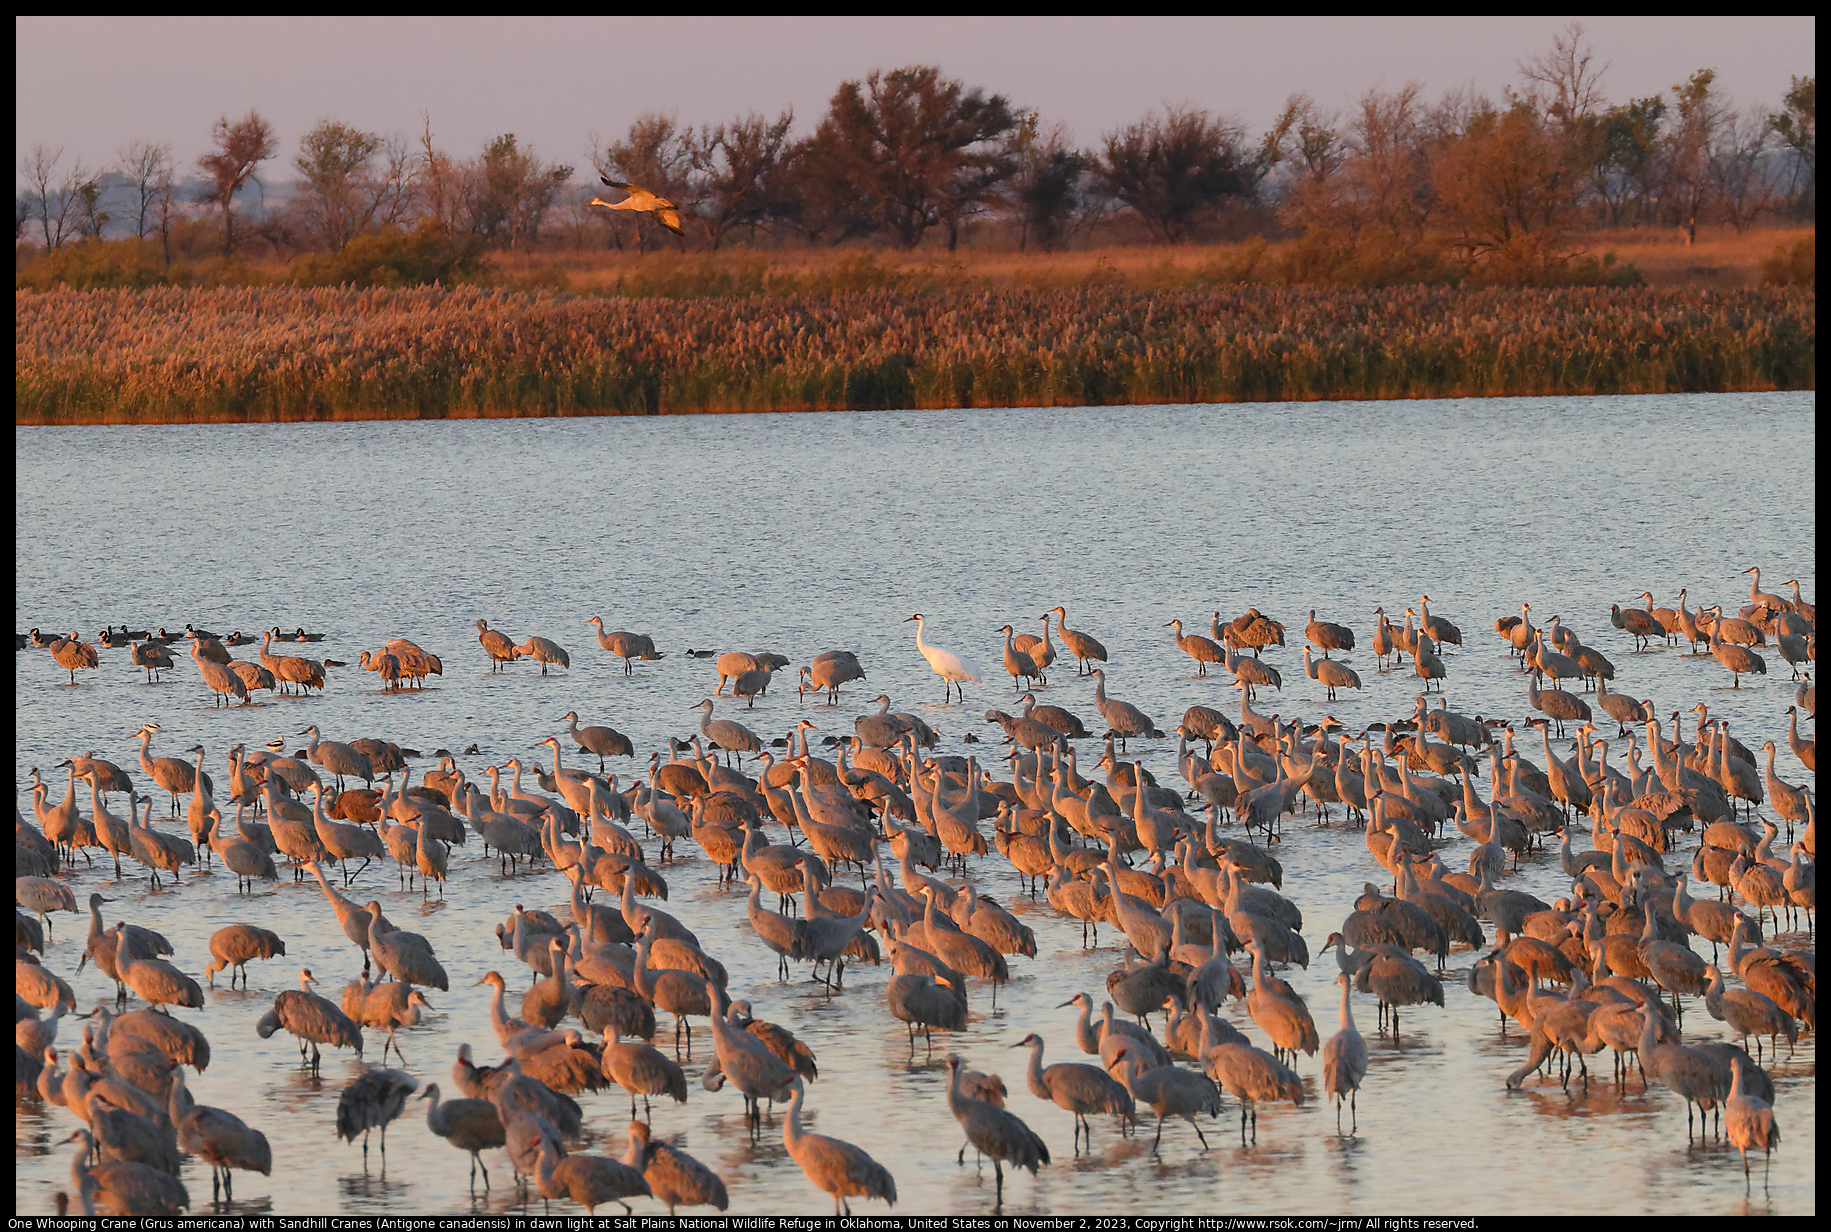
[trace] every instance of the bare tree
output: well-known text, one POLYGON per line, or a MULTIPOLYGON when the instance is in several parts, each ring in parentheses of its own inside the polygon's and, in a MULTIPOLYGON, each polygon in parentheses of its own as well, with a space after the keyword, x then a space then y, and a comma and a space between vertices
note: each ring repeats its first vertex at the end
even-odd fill
POLYGON ((47 252, 59 249, 75 230, 81 207, 80 192, 83 185, 93 180, 79 158, 73 161, 66 173, 58 171, 63 157, 63 147, 51 148, 35 144, 21 161, 21 169, 28 183, 27 194, 30 212, 38 220, 47 252))
POLYGON ((1519 64, 1520 75, 1546 91, 1545 110, 1550 117, 1568 129, 1595 115, 1606 101, 1601 82, 1609 64, 1595 65, 1593 52, 1583 45, 1584 27, 1574 21, 1554 38, 1553 48, 1519 64))
POLYGON ((1385 225, 1402 238, 1420 237, 1429 214, 1428 167, 1424 146, 1426 131, 1419 99, 1422 87, 1413 81, 1394 93, 1370 90, 1359 99, 1359 109, 1350 126, 1353 155, 1349 172, 1353 192, 1364 220, 1385 225))
POLYGON ((172 175, 172 149, 170 145, 137 140, 123 147, 120 153, 120 169, 133 195, 134 235, 144 240, 156 217, 156 202, 163 184, 169 185, 172 175))
POLYGON ((1712 189, 1718 211, 1739 235, 1773 206, 1776 189, 1769 158, 1772 129, 1766 109, 1757 108, 1738 114, 1730 113, 1720 126, 1709 164, 1712 189))
POLYGON ((705 229, 709 246, 716 251, 727 233, 734 227, 747 226, 752 229, 780 215, 782 205, 778 177, 793 120, 792 108, 772 121, 756 112, 715 128, 705 127, 690 149, 688 162, 698 182, 692 187, 699 220, 705 229))
POLYGON ((233 255, 235 241, 233 204, 235 196, 249 182, 259 183, 256 173, 261 163, 273 157, 277 150, 277 142, 271 125, 252 109, 245 118, 232 123, 226 115, 219 119, 211 134, 216 150, 199 158, 198 166, 209 182, 201 198, 203 203, 220 207, 223 214, 225 256, 233 255))
POLYGON ((454 235, 460 230, 463 192, 458 164, 449 156, 435 147, 430 127, 429 113, 422 111, 423 124, 418 157, 418 179, 421 189, 421 198, 425 214, 454 235))

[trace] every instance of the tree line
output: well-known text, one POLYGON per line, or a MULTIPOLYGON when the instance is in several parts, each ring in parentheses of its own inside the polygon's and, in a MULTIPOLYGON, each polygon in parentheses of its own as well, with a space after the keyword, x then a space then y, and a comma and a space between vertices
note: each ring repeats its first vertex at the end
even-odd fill
POLYGON ((266 205, 267 166, 281 153, 272 125, 256 111, 217 121, 209 149, 184 179, 168 145, 136 140, 106 169, 64 162, 61 151, 35 145, 22 160, 15 243, 43 252, 123 234, 158 243, 166 263, 206 228, 220 255, 338 253, 368 236, 417 234, 470 252, 675 246, 715 251, 738 237, 753 245, 876 243, 912 250, 926 243, 992 242, 1051 251, 1096 237, 1175 244, 1221 239, 1300 237, 1301 259, 1409 262, 1422 249, 1525 274, 1565 259, 1577 234, 1591 226, 1697 227, 1721 222, 1741 231, 1767 215, 1812 218, 1815 207, 1815 81, 1797 77, 1779 106, 1739 108, 1703 68, 1660 95, 1611 104, 1602 89, 1605 70, 1573 25, 1546 52, 1520 63, 1520 80, 1498 100, 1459 90, 1430 103, 1419 85, 1370 90, 1342 109, 1297 93, 1263 133, 1195 106, 1167 105, 1082 147, 1063 125, 927 65, 880 71, 840 84, 811 133, 796 136, 793 110, 692 127, 672 115, 642 114, 618 140, 591 139, 592 174, 546 157, 508 133, 466 158, 437 147, 429 119, 416 140, 370 133, 332 118, 319 121, 291 156, 292 189, 280 205, 266 205), (645 217, 591 208, 597 175, 638 184, 677 203, 687 234, 677 239, 645 217))

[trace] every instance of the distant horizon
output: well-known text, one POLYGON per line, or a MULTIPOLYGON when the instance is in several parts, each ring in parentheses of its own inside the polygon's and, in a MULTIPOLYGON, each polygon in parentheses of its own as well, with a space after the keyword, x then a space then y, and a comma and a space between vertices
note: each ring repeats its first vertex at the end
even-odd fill
MULTIPOLYGON (((217 119, 257 110, 274 125, 280 150, 261 176, 271 187, 291 181, 300 137, 321 118, 337 119, 386 136, 416 137, 426 111, 439 149, 467 158, 500 133, 512 133, 546 159, 586 168, 593 134, 614 142, 642 111, 673 112, 684 125, 716 124, 753 110, 773 116, 793 106, 797 136, 813 131, 838 85, 876 70, 922 63, 1069 127, 1082 147, 1166 104, 1190 104, 1236 120, 1256 137, 1296 91, 1344 112, 1365 91, 1419 82, 1428 101, 1460 88, 1497 99, 1520 82, 1518 64, 1550 49, 1570 17, 1087 19, 974 18, 937 23, 926 19, 452 19, 429 31, 422 19, 364 19, 356 42, 346 21, 328 19, 16 17, 16 189, 23 184, 18 164, 36 144, 56 149, 98 171, 114 165, 121 147, 136 140, 171 144, 180 174, 191 174, 217 119)), ((1777 106, 1792 77, 1815 74, 1814 17, 1580 18, 1611 104, 1667 91, 1699 68, 1715 68, 1718 88, 1739 106, 1777 106)))

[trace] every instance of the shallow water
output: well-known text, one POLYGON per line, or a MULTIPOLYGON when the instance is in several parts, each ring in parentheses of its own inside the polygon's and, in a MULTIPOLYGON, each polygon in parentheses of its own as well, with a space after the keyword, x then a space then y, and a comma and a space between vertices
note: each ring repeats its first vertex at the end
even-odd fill
MULTIPOLYGON (((779 649, 799 665, 829 647, 858 650, 868 673, 833 709, 800 703, 786 679, 741 720, 769 738, 808 714, 826 731, 845 730, 880 690, 942 728, 941 751, 997 756, 985 708, 1014 708, 997 626, 1034 631, 1051 605, 1108 645, 1110 692, 1140 705, 1166 730, 1194 703, 1238 709, 1224 670, 1199 679, 1163 624, 1257 607, 1288 625, 1288 647, 1266 652, 1286 682, 1259 710, 1362 726, 1410 714, 1417 682, 1409 671, 1377 673, 1367 644, 1375 605, 1400 614, 1424 593, 1464 630, 1444 687, 1453 709, 1524 721, 1526 688, 1490 622, 1529 600, 1537 624, 1556 614, 1618 665, 1617 686, 1673 711, 1704 701, 1751 748, 1775 739, 1783 779, 1808 780, 1784 738, 1793 687, 1779 653, 1738 691, 1714 660, 1671 647, 1637 655, 1607 613, 1642 590, 1736 610, 1756 562, 1769 592, 1793 575, 1815 596, 1815 398, 1812 394, 317 425, 35 429, 16 432, 17 628, 323 628, 330 636, 308 653, 349 660, 322 695, 216 710, 190 663, 152 687, 117 649, 74 687, 42 650, 16 654, 16 782, 86 748, 137 771, 135 728, 157 720, 156 755, 204 744, 219 784, 230 744, 287 740, 313 722, 331 738, 380 736, 427 752, 449 746, 472 777, 556 732, 566 710, 629 733, 642 755, 692 731, 717 674, 685 649, 779 649), (1365 691, 1330 704, 1301 668, 1301 632, 1310 607, 1356 630, 1365 691), (353 661, 395 635, 443 655, 446 673, 422 693, 385 694, 353 661), (574 667, 543 678, 528 661, 492 676, 472 628, 476 619, 565 645, 574 667), (988 669, 963 706, 942 707, 904 616, 925 612, 932 642, 971 655, 988 669), (601 613, 609 627, 651 632, 669 657, 625 677, 583 621, 601 613)), ((1474 955, 1453 951, 1444 1007, 1406 1011, 1402 1051, 1374 1037, 1373 1001, 1356 997, 1356 1020, 1374 1048, 1359 1136, 1337 1138, 1315 1057, 1300 1062, 1312 1100, 1262 1110, 1257 1145, 1242 1150, 1231 1097, 1202 1150, 1185 1122, 1166 1126, 1160 1154, 1096 1121, 1092 1155, 1072 1156, 1070 1116, 1025 1091, 1019 1038, 1039 1031, 1049 1062, 1080 1059, 1065 998, 1100 991, 1119 954, 1110 929, 1095 952, 996 856, 972 863, 971 878, 1037 930, 1038 959, 1013 958, 1009 988, 972 988, 972 1022, 925 1056, 883 1006, 888 968, 849 970, 843 994, 775 981, 773 961, 697 849, 683 841, 668 905, 731 970, 731 991, 811 1044, 822 1070, 807 1096, 809 1128, 861 1145, 896 1175, 902 1213, 986 1213, 993 1179, 954 1162, 961 1137, 945 1105, 946 1052, 1005 1076, 1012 1109, 1047 1140, 1056 1160, 1037 1177, 1007 1178, 1005 1213, 1161 1210, 1811 1214, 1815 1209, 1815 1035, 1773 1069, 1783 1138, 1768 1191, 1737 1192, 1732 1148, 1686 1144, 1683 1102, 1662 1089, 1502 1087, 1525 1042, 1461 984, 1474 955)), ((332 1000, 361 967, 315 885, 283 879, 244 899, 221 872, 156 892, 99 864, 71 878, 79 899, 101 888, 109 914, 164 930, 183 969, 200 976, 211 931, 240 920, 278 931, 289 955, 250 967, 250 991, 216 988, 189 1018, 209 1032, 215 1059, 190 1085, 199 1101, 234 1109, 273 1143, 274 1175, 237 1174, 235 1210, 251 1213, 425 1213, 508 1208, 513 1192, 505 1156, 490 1152, 491 1196, 465 1196, 466 1157, 426 1132, 419 1104, 391 1132, 386 1166, 333 1136, 337 1096, 362 1063, 327 1051, 320 1082, 301 1073, 291 1038, 258 1039, 252 1025, 306 965, 332 1000)), ((412 1073, 454 1095, 448 1069, 460 1041, 496 1058, 480 975, 499 968, 517 1000, 528 978, 490 932, 516 902, 563 912, 568 883, 553 872, 503 878, 475 840, 456 851, 444 900, 399 892, 392 870, 371 866, 352 889, 435 941, 453 986, 402 1040, 412 1073)), ((827 1210, 783 1148, 778 1114, 751 1146, 736 1093, 699 1087, 711 1039, 697 1024, 688 1103, 655 1107, 654 1131, 724 1175, 735 1213, 827 1210)), ((1283 973, 1309 1000, 1323 1039, 1337 1027, 1335 965, 1320 947, 1365 882, 1385 879, 1354 829, 1314 829, 1314 813, 1292 818, 1279 854, 1316 961, 1283 973)), ((68 1111, 21 1104, 16 1115, 16 1208, 41 1213, 69 1182, 68 1111)), ((85 921, 58 915, 46 964, 73 983, 85 1010, 112 993, 94 967, 75 973, 85 921)), ((582 1097, 594 1149, 622 1153, 627 1100, 618 1089, 582 1097)), ((1091 683, 1061 659, 1039 696, 1096 722, 1091 683)), ((1549 899, 1567 890, 1554 850, 1530 856, 1510 884, 1549 899)), ((1130 746, 1161 780, 1175 780, 1171 739, 1130 746)), ((1699 1004, 1687 1006, 1687 1038, 1729 1038, 1699 1004)), ((193 1213, 208 1205, 209 1169, 188 1160, 193 1213)), ((1459 870, 1473 844, 1457 836, 1443 854, 1459 870)), ((1242 1004, 1226 1014, 1262 1046, 1242 1004)))

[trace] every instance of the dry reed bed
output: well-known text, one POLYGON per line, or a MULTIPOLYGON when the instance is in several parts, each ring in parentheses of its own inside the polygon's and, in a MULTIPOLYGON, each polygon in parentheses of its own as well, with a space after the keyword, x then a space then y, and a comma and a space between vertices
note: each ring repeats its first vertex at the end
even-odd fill
POLYGON ((1815 294, 1809 290, 1668 291, 1406 288, 1371 291, 1240 287, 1154 292, 1086 286, 1055 291, 985 290, 949 295, 871 291, 814 298, 634 300, 460 289, 353 290, 272 288, 16 293, 16 421, 21 424, 174 422, 1128 403, 1790 389, 1815 387, 1815 294))

